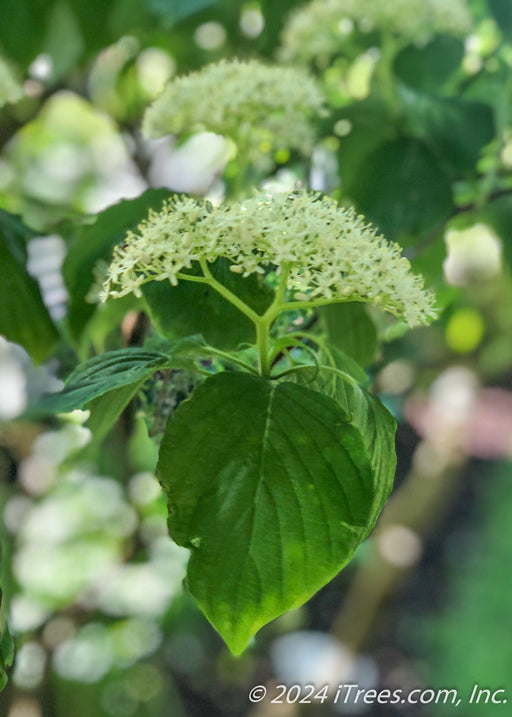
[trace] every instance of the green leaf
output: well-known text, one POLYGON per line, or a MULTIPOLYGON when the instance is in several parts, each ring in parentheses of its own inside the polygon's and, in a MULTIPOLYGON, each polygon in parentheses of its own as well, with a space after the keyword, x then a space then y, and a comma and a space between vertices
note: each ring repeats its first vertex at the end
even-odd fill
MULTIPOLYGON (((370 457, 374 480, 374 495, 366 537, 371 531, 392 489, 396 465, 395 439, 396 421, 377 397, 372 394, 363 386, 346 381, 340 376, 330 371, 321 368, 319 372, 312 368, 311 372, 296 372, 296 380, 307 385, 333 398, 349 416, 349 420, 361 433, 365 447, 370 457)), ((340 352, 333 352, 340 370, 344 370, 344 364, 339 362, 340 352)))
POLYGON ((33 408, 31 413, 43 414, 65 412, 84 407, 88 403, 99 396, 118 388, 138 384, 170 361, 169 356, 147 351, 139 348, 127 348, 109 352, 92 358, 77 367, 67 379, 64 389, 60 392, 45 396, 33 408))
MULTIPOLYGON (((139 380, 106 392, 88 403, 87 407, 90 412, 90 416, 85 425, 90 429, 93 437, 92 444, 95 446, 99 445, 107 435, 119 417, 128 405, 135 397, 150 374, 148 374, 139 380)), ((86 447, 90 449, 91 443, 86 447)))
POLYGON ((101 443, 127 406, 135 397, 151 374, 162 368, 186 369, 192 372, 195 368, 193 359, 202 353, 208 356, 208 348, 201 336, 193 336, 178 341, 172 342, 156 337, 147 343, 145 349, 150 351, 154 348, 155 356, 163 356, 165 366, 161 366, 157 360, 154 367, 149 361, 148 373, 143 372, 142 377, 135 381, 108 391, 89 402, 86 407, 90 412, 90 416, 85 425, 90 429, 93 437, 85 449, 89 452, 101 443), (150 343, 155 345, 150 347, 150 343))
POLYGON ((456 174, 474 171, 475 165, 479 158, 482 148, 492 140, 495 134, 493 115, 491 107, 485 103, 457 98, 441 98, 420 94, 402 85, 398 91, 406 113, 406 125, 409 132, 426 143, 439 159, 442 164, 456 174))
POLYGON ((199 606, 236 655, 241 653, 256 630, 288 609, 300 606, 344 567, 367 532, 373 515, 374 483, 370 461, 361 433, 349 423, 347 413, 332 399, 306 387, 288 382, 276 382, 244 374, 223 372, 201 384, 169 420, 159 454, 159 476, 168 497, 170 534, 174 541, 191 549, 187 583, 199 606))
POLYGON ((70 248, 63 266, 63 274, 70 297, 68 321, 73 339, 78 340, 96 309, 95 305, 87 302, 85 298, 95 281, 94 269, 98 261, 110 262, 113 247, 123 241, 128 230, 134 230, 141 221, 145 219, 150 209, 158 210, 169 195, 168 190, 150 189, 136 199, 122 201, 100 213, 93 224, 80 228, 70 248))
POLYGON ((506 36, 510 36, 512 33, 512 5, 509 0, 487 0, 490 12, 493 14, 497 22, 499 28, 506 36))
POLYGON ((67 3, 74 14, 81 33, 87 54, 91 55, 118 38, 113 20, 116 13, 125 4, 124 0, 114 3, 107 3, 102 0, 67 0, 67 3))
POLYGON ((363 367, 371 365, 375 360, 377 351, 377 332, 374 324, 368 315, 365 307, 362 303, 354 302, 347 303, 336 303, 321 308, 319 312, 327 329, 327 333, 331 344, 342 350, 363 367))
POLYGON ((461 65, 464 55, 464 44, 462 40, 450 35, 438 35, 430 42, 424 46, 409 45, 400 52, 395 59, 393 68, 396 75, 400 80, 408 85, 421 91, 438 95, 448 81, 461 65))
POLYGON ((44 31, 44 19, 41 23, 41 10, 39 0, 2 0, 2 22, 0 22, 0 45, 5 53, 11 58, 19 62, 27 64, 34 59, 39 49, 44 31))
POLYGON ((368 385, 368 377, 366 373, 356 361, 343 351, 335 346, 329 346, 325 343, 323 348, 328 348, 330 356, 330 361, 324 363, 330 364, 334 358, 336 368, 348 374, 359 384, 364 385, 368 385))
POLYGON ((274 0, 262 0, 259 4, 263 13, 265 19, 263 32, 256 40, 259 53, 267 55, 274 58, 277 46, 280 44, 280 35, 290 13, 297 4, 297 0, 280 0, 277 2, 274 0))
POLYGON ((0 208, 0 231, 9 250, 13 256, 20 264, 25 265, 28 257, 27 246, 27 241, 36 236, 36 232, 25 225, 19 216, 10 213, 0 208))
POLYGON ((351 421, 360 431, 366 448, 370 457, 374 480, 374 496, 367 535, 369 534, 381 512, 388 497, 392 490, 396 466, 395 438, 396 428, 396 422, 394 418, 377 397, 361 386, 355 385, 339 379, 335 398, 351 417, 351 421))
POLYGON ((357 209, 376 225, 388 238, 403 244, 410 244, 412 239, 426 234, 450 216, 453 206, 450 179, 436 158, 422 141, 402 137, 382 145, 368 156, 360 166, 354 181, 347 188, 347 192, 357 205, 357 209))
MULTIPOLYGON (((151 282, 145 285, 142 290, 152 321, 162 335, 172 338, 194 334, 202 334, 208 343, 223 349, 236 348, 241 342, 255 342, 255 328, 253 323, 214 289, 204 284, 181 280, 175 288, 168 282, 151 282)), ((220 258, 209 267, 213 277, 259 313, 263 313, 272 301, 273 293, 258 276, 254 275, 244 278, 230 271, 228 260, 220 258)))
POLYGON ((4 689, 8 681, 7 669, 12 666, 14 658, 15 646, 14 639, 7 627, 5 631, 0 637, 0 692, 4 689))
POLYGON ((33 236, 33 232, 22 224, 18 217, 2 211, 0 215, 0 331, 7 339, 23 346, 35 361, 39 363, 47 358, 52 353, 59 341, 59 334, 42 299, 39 287, 35 279, 29 275, 25 267, 26 255, 26 239, 33 236))

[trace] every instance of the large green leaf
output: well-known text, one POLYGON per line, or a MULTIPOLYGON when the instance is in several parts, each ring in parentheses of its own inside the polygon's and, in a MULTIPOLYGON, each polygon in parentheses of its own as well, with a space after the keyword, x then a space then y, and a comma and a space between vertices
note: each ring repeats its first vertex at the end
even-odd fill
POLYGON ((42 299, 39 287, 35 279, 29 275, 25 267, 26 253, 25 240, 34 234, 23 225, 19 218, 2 211, 0 215, 0 331, 7 339, 23 346, 36 362, 41 362, 50 355, 58 343, 59 334, 42 299))
POLYGON ((191 550, 188 574, 188 585, 199 606, 236 655, 241 652, 257 629, 287 610, 300 605, 337 574, 348 561, 367 532, 374 513, 374 479, 368 454, 360 431, 349 423, 349 416, 334 400, 302 385, 275 382, 245 374, 223 372, 203 382, 170 418, 160 450, 158 473, 168 497, 170 537, 191 550))
MULTIPOLYGON (((151 318, 161 334, 170 338, 199 333, 203 335, 207 342, 219 348, 235 348, 242 342, 255 342, 255 327, 249 319, 212 288, 204 284, 181 280, 175 288, 168 282, 151 282, 145 285, 142 290, 151 318)), ((272 301, 273 293, 258 276, 254 275, 244 278, 230 271, 228 260, 220 258, 209 267, 215 278, 257 312, 262 314, 272 301)))
POLYGON ((453 205, 450 179, 431 150, 421 141, 404 137, 393 141, 385 143, 365 158, 347 192, 355 202, 358 209, 370 220, 389 238, 404 244, 410 243, 413 239, 426 234, 450 216, 453 205))
POLYGON ((368 315, 364 304, 355 302, 335 303, 324 307, 320 310, 320 314, 326 326, 330 343, 342 350, 362 366, 369 366, 374 362, 377 351, 377 332, 374 324, 368 315))
POLYGON ((114 246, 123 241, 128 231, 134 229, 147 215, 150 209, 158 210, 169 195, 168 190, 150 189, 136 199, 122 201, 100 213, 93 224, 82 227, 71 245, 63 267, 63 273, 70 297, 68 321, 72 336, 78 341, 87 323, 96 310, 96 306, 86 301, 86 297, 95 281, 94 268, 100 260, 109 262, 114 246))

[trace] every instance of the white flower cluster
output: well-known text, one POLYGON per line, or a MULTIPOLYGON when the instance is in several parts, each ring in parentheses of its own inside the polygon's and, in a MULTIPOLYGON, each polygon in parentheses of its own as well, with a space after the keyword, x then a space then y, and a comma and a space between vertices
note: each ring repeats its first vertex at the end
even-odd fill
POLYGON ((314 135, 309 118, 323 111, 324 98, 315 80, 303 69, 270 66, 254 60, 244 62, 236 60, 224 61, 208 65, 199 71, 171 80, 162 93, 146 111, 143 122, 143 130, 149 137, 159 137, 170 134, 207 130, 226 136, 251 153, 259 153, 263 145, 275 149, 294 149, 308 155, 312 148, 314 135))
POLYGON ((281 57, 286 60, 309 62, 320 57, 329 57, 339 52, 348 35, 356 28, 363 32, 377 30, 401 35, 413 42, 424 43, 437 33, 443 32, 461 35, 469 32, 471 28, 471 18, 464 0, 313 0, 309 4, 302 6, 292 13, 282 35, 281 57))
POLYGON ((423 289, 423 278, 411 274, 409 261, 402 256, 400 246, 388 242, 351 209, 340 208, 334 200, 310 192, 299 192, 294 194, 260 195, 239 203, 226 204, 214 209, 206 202, 176 197, 167 202, 160 213, 152 212, 147 220, 138 227, 138 233, 130 233, 124 244, 117 247, 103 289, 102 298, 122 296, 131 292, 140 295, 140 286, 150 280, 168 280, 176 286, 180 273, 189 269, 201 259, 212 262, 221 257, 230 259, 232 271, 247 276, 254 273, 264 273, 270 269, 289 272, 287 286, 290 296, 300 301, 366 301, 379 306, 404 319, 411 326, 426 323, 435 315, 433 295, 423 289))
POLYGON ((0 56, 0 107, 6 104, 18 101, 23 95, 23 91, 21 85, 16 80, 10 68, 4 60, 0 56))

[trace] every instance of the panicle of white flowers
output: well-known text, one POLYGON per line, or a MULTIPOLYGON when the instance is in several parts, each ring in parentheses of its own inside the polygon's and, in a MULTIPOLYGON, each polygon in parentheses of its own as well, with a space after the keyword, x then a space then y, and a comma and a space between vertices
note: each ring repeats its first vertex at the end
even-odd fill
POLYGON ((376 30, 396 33, 414 42, 425 43, 438 32, 443 32, 462 35, 471 30, 471 19, 465 0, 313 0, 309 4, 300 7, 292 13, 283 31, 281 53, 281 59, 308 62, 320 57, 329 57, 340 51, 347 36, 355 28, 365 32, 376 30))
POLYGON ((7 63, 0 57, 0 107, 6 104, 18 101, 23 95, 23 91, 21 86, 17 81, 7 63))
POLYGON ((309 120, 313 115, 323 112, 324 97, 315 80, 302 68, 288 68, 266 65, 258 61, 223 60, 217 63, 208 65, 199 71, 171 80, 162 93, 146 111, 143 121, 143 130, 149 137, 159 137, 169 134, 206 130, 227 136, 253 153, 258 153, 263 144, 275 149, 294 149, 306 154, 312 150, 314 133, 309 120))
POLYGON ((149 280, 167 280, 175 286, 180 278, 180 272, 185 272, 201 259, 212 262, 221 257, 231 260, 231 270, 246 277, 254 273, 262 274, 271 269, 288 272, 287 289, 294 300, 366 301, 379 306, 402 318, 411 326, 426 323, 435 315, 433 295, 423 289, 422 277, 411 274, 409 261, 402 256, 399 245, 390 243, 351 209, 340 208, 334 200, 304 190, 293 194, 259 195, 239 203, 225 204, 213 209, 207 202, 177 197, 167 202, 160 213, 151 212, 148 219, 116 249, 103 289, 102 298, 122 296, 131 292, 140 295, 140 286, 149 280))

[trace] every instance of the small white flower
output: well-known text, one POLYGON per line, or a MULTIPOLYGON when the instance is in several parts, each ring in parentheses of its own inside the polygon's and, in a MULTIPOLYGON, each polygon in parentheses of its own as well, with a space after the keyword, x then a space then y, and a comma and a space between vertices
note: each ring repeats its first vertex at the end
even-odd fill
POLYGON ((185 132, 210 131, 230 138, 242 149, 254 155, 261 154, 266 149, 293 149, 306 154, 312 150, 314 134, 309 117, 322 112, 325 100, 315 80, 303 69, 267 65, 255 60, 245 62, 224 60, 217 63, 208 65, 199 71, 172 79, 162 93, 146 111, 143 122, 143 130, 149 137, 159 137, 169 134, 179 135, 185 132))
POLYGON ((469 32, 471 27, 471 19, 465 0, 313 0, 309 4, 302 6, 292 13, 282 35, 281 57, 286 60, 301 61, 307 63, 318 58, 327 58, 340 52, 353 28, 362 31, 376 30, 401 35, 413 42, 425 43, 437 33, 442 32, 463 35, 469 32))
POLYGON ((140 286, 149 280, 168 281, 175 286, 181 274, 201 259, 211 263, 222 256, 232 262, 231 271, 247 276, 272 270, 279 274, 283 270, 288 272, 287 288, 290 300, 331 301, 364 301, 377 305, 404 319, 411 326, 427 322, 435 315, 433 295, 423 289, 423 279, 410 273, 410 265, 397 244, 390 243, 351 209, 340 208, 333 199, 305 191, 292 194, 260 195, 240 203, 226 204, 214 209, 206 202, 179 196, 168 201, 160 213, 151 212, 148 219, 116 249, 103 289, 102 298, 122 296, 131 292, 140 295, 140 286))

